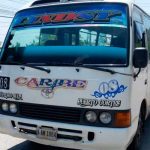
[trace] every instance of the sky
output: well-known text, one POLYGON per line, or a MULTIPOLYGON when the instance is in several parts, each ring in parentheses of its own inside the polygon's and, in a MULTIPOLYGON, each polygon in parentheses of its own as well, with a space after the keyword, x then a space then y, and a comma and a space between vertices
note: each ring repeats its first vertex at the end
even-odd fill
POLYGON ((135 0, 135 4, 136 3, 145 11, 150 15, 150 1, 148 0, 135 0))
POLYGON ((0 0, 0 46, 4 39, 8 30, 10 24, 12 20, 13 19, 8 17, 13 17, 14 15, 18 10, 19 9, 21 8, 29 2, 32 0, 0 0))
MULTIPOLYGON (((9 17, 13 17, 16 12, 25 5, 29 2, 33 0, 0 0, 0 46, 3 41, 8 30, 10 24, 12 20, 11 18, 6 18, 9 17), (3 17, 4 16, 6 17, 3 17)), ((145 11, 150 15, 150 1, 148 0, 135 0, 135 4, 136 3, 145 11)), ((123 1, 125 0, 121 0, 123 1)))

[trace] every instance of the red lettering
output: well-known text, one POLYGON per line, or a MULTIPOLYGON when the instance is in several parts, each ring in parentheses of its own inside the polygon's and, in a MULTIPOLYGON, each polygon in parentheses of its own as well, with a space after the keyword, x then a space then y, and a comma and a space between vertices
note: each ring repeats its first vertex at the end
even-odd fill
POLYGON ((63 22, 65 17, 66 17, 66 14, 57 14, 54 20, 52 21, 55 22, 63 22))
POLYGON ((29 79, 22 77, 20 77, 16 79, 15 82, 17 85, 24 86, 27 84, 28 80, 29 79))
POLYGON ((45 23, 50 23, 51 21, 51 20, 50 16, 46 15, 47 16, 42 16, 42 22, 45 23))
POLYGON ((30 88, 38 88, 38 82, 36 78, 32 78, 28 83, 27 86, 30 88))
POLYGON ((67 22, 68 21, 73 21, 77 19, 77 14, 73 13, 69 13, 71 14, 67 14, 67 15, 63 21, 67 22))
POLYGON ((56 16, 55 14, 50 14, 52 15, 48 15, 42 16, 42 23, 51 23, 56 16))

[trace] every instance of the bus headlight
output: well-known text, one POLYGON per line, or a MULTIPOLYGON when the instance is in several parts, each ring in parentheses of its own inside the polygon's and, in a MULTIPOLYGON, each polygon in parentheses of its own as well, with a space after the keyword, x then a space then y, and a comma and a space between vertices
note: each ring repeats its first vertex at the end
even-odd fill
POLYGON ((1 107, 4 112, 8 112, 9 110, 9 105, 8 104, 4 102, 4 104, 3 102, 1 107))
POLYGON ((17 105, 15 104, 10 104, 9 109, 11 113, 17 113, 18 109, 17 111, 17 105))
POLYGON ((92 123, 96 122, 97 118, 97 116, 95 112, 93 111, 88 111, 87 113, 86 111, 85 117, 88 122, 92 123))
POLYGON ((102 112, 104 113, 101 113, 99 117, 100 121, 104 124, 108 124, 112 121, 112 117, 110 113, 106 112, 102 112))

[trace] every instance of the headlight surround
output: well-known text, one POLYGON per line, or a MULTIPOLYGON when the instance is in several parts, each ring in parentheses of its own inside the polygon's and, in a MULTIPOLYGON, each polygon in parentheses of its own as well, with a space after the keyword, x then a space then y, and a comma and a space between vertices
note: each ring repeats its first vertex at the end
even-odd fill
POLYGON ((15 113, 17 113, 18 109, 17 110, 17 105, 13 103, 9 105, 9 108, 10 112, 14 114, 15 113))
POLYGON ((100 121, 104 124, 108 124, 111 123, 112 119, 112 115, 111 114, 107 112, 102 112, 104 113, 101 113, 99 117, 100 121))
POLYGON ((7 112, 9 111, 9 104, 4 102, 5 103, 2 103, 1 107, 2 111, 7 112))
POLYGON ((91 123, 95 123, 97 120, 97 114, 93 111, 87 111, 85 115, 86 120, 91 123))

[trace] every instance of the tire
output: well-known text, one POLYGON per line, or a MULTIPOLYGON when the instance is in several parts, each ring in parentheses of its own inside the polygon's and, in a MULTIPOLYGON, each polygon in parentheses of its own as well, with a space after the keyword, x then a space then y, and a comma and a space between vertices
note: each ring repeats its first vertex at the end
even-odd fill
POLYGON ((142 118, 144 118, 142 110, 141 111, 139 117, 138 126, 135 136, 133 139, 132 143, 130 144, 127 150, 140 150, 141 141, 141 137, 143 133, 144 129, 143 131, 144 127, 144 119, 142 118))

